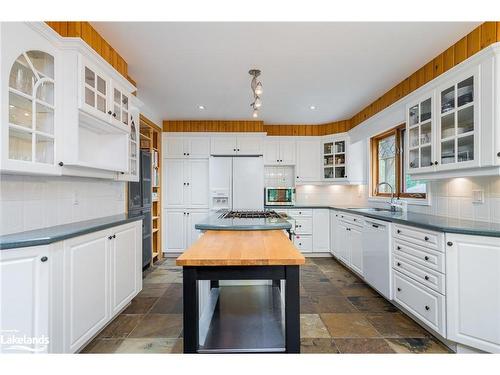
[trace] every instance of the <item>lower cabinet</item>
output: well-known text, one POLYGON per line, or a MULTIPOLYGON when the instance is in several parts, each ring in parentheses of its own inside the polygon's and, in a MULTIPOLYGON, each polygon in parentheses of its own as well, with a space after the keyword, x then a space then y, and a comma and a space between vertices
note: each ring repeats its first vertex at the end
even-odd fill
POLYGON ((195 224, 205 219, 208 214, 208 210, 180 209, 166 209, 164 216, 164 229, 165 247, 164 251, 167 253, 181 253, 199 238, 200 232, 195 229, 195 224))
POLYGON ((330 252, 330 235, 329 231, 330 223, 330 216, 329 209, 314 209, 313 212, 312 224, 313 238, 313 252, 330 252))
POLYGON ((363 275, 363 259, 362 236, 362 227, 358 227, 353 225, 354 226, 349 227, 350 256, 350 265, 358 274, 363 275))
POLYGON ((447 294, 446 298, 447 314, 447 338, 458 343, 492 353, 500 353, 500 238, 451 234, 446 234, 446 278, 447 294))
POLYGON ((337 245, 338 240, 337 236, 338 226, 338 212, 333 210, 330 210, 330 253, 335 256, 337 257, 338 255, 338 243, 337 245))
POLYGON ((49 246, 42 246, 5 250, 0 250, 0 330, 2 334, 2 341, 0 345, 0 353, 46 353, 49 349, 49 283, 50 257, 49 246), (24 342, 19 343, 14 340, 21 340, 25 337, 30 338, 37 338, 39 342, 33 343, 24 342))
POLYGON ((18 352, 28 353, 33 352, 76 353, 122 310, 142 288, 142 230, 140 220, 47 245, 0 251, 1 282, 0 329, 16 331, 16 335, 37 338, 38 344, 17 345, 13 349, 9 343, 0 345, 0 351, 5 353, 18 352))
MULTIPOLYGON (((335 233, 337 250, 335 256, 357 273, 362 276, 363 274, 363 262, 362 227, 343 220, 338 220, 335 233)), ((361 220, 355 219, 361 223, 361 220)))

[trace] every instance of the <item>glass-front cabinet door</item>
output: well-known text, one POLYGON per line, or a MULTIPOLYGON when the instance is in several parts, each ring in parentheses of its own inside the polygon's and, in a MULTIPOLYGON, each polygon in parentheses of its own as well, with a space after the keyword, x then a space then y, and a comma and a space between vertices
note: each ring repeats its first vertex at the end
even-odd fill
POLYGON ((339 139, 323 142, 323 150, 322 148, 323 156, 323 176, 322 176, 324 180, 342 180, 347 178, 346 169, 346 139, 339 139))
POLYGON ((438 138, 437 142, 438 148, 438 164, 437 169, 452 169, 477 166, 479 159, 478 140, 479 142, 478 131, 478 75, 474 73, 462 76, 454 82, 443 87, 439 90, 438 107, 439 111, 438 122, 438 138))
POLYGON ((13 170, 38 173, 50 173, 55 167, 56 134, 55 129, 55 94, 54 55, 38 50, 31 50, 20 54, 11 66, 8 83, 8 133, 7 160, 17 163, 13 170))
POLYGON ((435 153, 433 144, 434 138, 434 99, 432 95, 428 95, 407 106, 407 124, 406 128, 407 134, 406 140, 407 144, 406 165, 407 170, 410 174, 432 170, 434 169, 435 161, 435 153))
POLYGON ((82 83, 82 95, 81 106, 88 112, 108 122, 109 117, 112 113, 109 107, 109 81, 105 75, 100 72, 90 64, 84 61, 82 63, 82 72, 83 76, 82 83))
POLYGON ((129 127, 129 96, 124 93, 124 91, 117 87, 113 87, 113 91, 112 95, 113 99, 112 110, 112 116, 114 120, 125 126, 129 127))

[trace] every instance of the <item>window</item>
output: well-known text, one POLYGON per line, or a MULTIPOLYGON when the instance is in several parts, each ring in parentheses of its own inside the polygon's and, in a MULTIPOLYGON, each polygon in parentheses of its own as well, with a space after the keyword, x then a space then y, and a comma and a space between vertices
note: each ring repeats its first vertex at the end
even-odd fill
POLYGON ((405 173, 405 162, 404 157, 405 141, 405 125, 403 124, 384 133, 376 136, 371 139, 372 186, 372 196, 391 196, 391 190, 389 186, 385 184, 379 186, 379 184, 385 182, 391 185, 394 189, 394 196, 402 198, 426 198, 426 183, 415 180, 405 173))

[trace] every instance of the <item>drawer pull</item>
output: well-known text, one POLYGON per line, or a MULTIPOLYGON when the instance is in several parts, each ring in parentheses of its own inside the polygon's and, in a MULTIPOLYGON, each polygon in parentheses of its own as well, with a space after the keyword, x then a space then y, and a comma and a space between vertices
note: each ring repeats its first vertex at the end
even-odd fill
POLYGON ((398 287, 397 290, 399 293, 401 290, 401 288, 398 287))
POLYGON ((401 250, 401 247, 399 246, 397 246, 397 250, 401 250))
POLYGON ((379 226, 374 224, 372 224, 372 227, 377 228, 379 228, 379 226))
POLYGON ((448 246, 452 246, 454 244, 450 241, 448 242, 447 243, 448 246))
POLYGON ((429 237, 425 236, 424 239, 426 241, 430 240, 429 239, 429 237))
POLYGON ((399 262, 397 262, 397 266, 400 267, 401 267, 401 263, 399 262))
POLYGON ((397 232, 399 235, 401 232, 401 230, 398 229, 397 232))
POLYGON ((426 256, 423 258, 427 261, 430 259, 428 258, 430 257, 426 256))
POLYGON ((424 276, 425 280, 429 280, 429 276, 425 276, 425 278, 424 276))
POLYGON ((43 256, 43 258, 42 256, 40 260, 42 261, 40 262, 45 262, 49 259, 48 258, 47 256, 43 256))
POLYGON ((425 308, 427 311, 430 310, 430 307, 426 305, 425 308))

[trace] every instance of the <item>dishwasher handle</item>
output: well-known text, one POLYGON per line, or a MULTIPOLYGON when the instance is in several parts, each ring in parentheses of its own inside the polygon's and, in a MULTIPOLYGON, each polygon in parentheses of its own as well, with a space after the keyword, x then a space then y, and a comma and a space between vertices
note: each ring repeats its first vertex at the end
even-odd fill
POLYGON ((367 220, 365 220, 365 226, 367 226, 381 231, 386 229, 386 225, 380 224, 379 223, 367 220))

